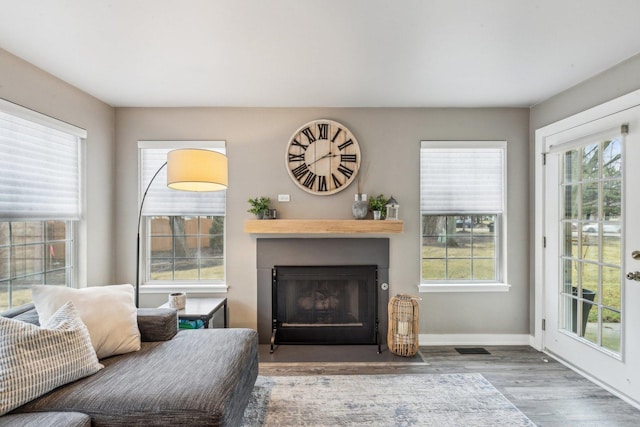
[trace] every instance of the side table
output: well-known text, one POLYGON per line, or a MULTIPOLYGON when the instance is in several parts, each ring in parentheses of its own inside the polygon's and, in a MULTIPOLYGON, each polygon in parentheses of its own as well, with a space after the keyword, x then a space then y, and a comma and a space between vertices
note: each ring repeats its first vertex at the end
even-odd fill
MULTIPOLYGON (((228 317, 227 298, 193 298, 187 297, 185 308, 178 311, 178 318, 181 320, 202 320, 204 324, 204 328, 209 328, 209 323, 215 314, 217 312, 222 308, 223 310, 224 328, 228 328, 228 317)), ((168 302, 160 306, 160 308, 170 308, 169 303, 168 302)))

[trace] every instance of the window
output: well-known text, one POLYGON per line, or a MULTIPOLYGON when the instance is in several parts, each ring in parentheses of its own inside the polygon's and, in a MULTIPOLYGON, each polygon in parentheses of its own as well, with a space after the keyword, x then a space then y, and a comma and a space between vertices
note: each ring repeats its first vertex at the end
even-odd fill
POLYGON ((461 286, 459 290, 482 290, 481 284, 490 285, 484 289, 499 290, 491 285, 504 282, 504 267, 502 246, 505 220, 504 210, 506 142, 484 141, 423 141, 421 145, 421 265, 421 291, 440 289, 452 290, 449 285, 474 285, 469 287, 461 286))
MULTIPOLYGON (((193 192, 172 190, 166 187, 166 168, 162 168, 149 188, 143 208, 144 262, 144 283, 148 290, 152 285, 199 285, 222 285, 225 281, 225 225, 226 191, 210 192, 193 192)), ((184 147, 208 149, 225 153, 225 142, 216 141, 177 142, 141 141, 139 145, 141 166, 140 193, 142 195, 154 175, 166 161, 167 153, 173 149, 184 147)))
POLYGON ((5 101, 0 100, 0 187, 0 311, 32 301, 30 287, 36 285, 76 286, 74 259, 76 243, 75 235, 76 223, 80 220, 81 210, 80 160, 81 138, 86 138, 86 131, 5 101))

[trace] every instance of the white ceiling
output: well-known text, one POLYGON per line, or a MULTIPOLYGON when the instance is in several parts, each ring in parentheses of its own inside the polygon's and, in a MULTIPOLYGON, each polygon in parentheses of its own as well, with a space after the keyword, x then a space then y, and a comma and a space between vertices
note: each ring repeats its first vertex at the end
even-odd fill
POLYGON ((0 0, 0 47, 114 106, 205 106, 448 107, 532 106, 640 52, 640 0, 188 0, 0 0))

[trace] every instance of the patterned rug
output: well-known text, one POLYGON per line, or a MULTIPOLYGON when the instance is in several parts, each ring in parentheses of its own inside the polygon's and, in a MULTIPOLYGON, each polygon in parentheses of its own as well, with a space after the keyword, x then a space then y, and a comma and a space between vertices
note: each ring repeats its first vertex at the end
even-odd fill
POLYGON ((258 377, 250 402, 245 412, 243 425, 247 427, 270 426, 415 426, 533 426, 535 425, 480 374, 425 374, 421 375, 347 375, 325 376, 290 376, 258 377))

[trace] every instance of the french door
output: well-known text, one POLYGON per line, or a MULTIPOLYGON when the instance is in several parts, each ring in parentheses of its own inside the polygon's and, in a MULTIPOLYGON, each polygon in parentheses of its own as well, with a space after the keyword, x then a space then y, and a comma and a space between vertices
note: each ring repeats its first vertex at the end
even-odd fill
POLYGON ((546 165, 544 172, 544 235, 546 242, 544 253, 544 320, 543 345, 546 350, 635 402, 640 404, 640 280, 634 272, 640 269, 640 249, 640 106, 630 109, 559 132, 545 138, 546 165))

